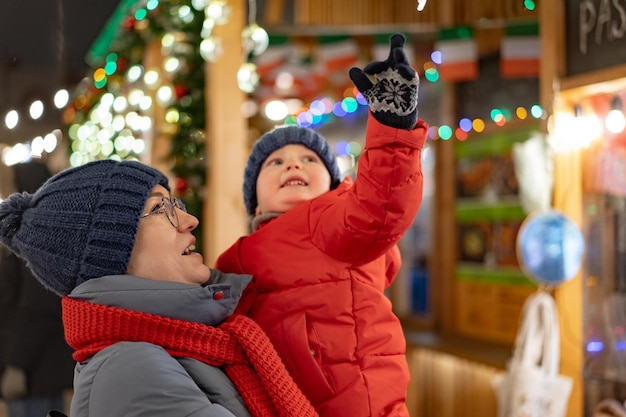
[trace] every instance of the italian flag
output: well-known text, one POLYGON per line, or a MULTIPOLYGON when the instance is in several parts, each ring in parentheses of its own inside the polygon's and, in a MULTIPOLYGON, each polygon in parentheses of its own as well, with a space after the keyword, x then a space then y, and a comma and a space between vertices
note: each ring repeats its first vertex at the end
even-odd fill
POLYGON ((330 73, 347 70, 358 62, 359 56, 359 48, 356 42, 350 38, 336 37, 320 37, 317 49, 317 59, 326 73, 330 73))
POLYGON ((532 23, 530 24, 507 26, 501 42, 501 56, 500 65, 501 75, 508 78, 517 77, 537 77, 539 74, 539 68, 541 48, 540 39, 538 33, 538 23, 532 23))
POLYGON ((440 79, 446 81, 466 81, 478 78, 478 48, 474 38, 472 29, 468 27, 458 27, 454 28, 445 28, 440 30, 438 40, 433 48, 441 53, 441 62, 438 67, 440 79))
POLYGON ((291 43, 288 37, 284 36, 272 36, 270 39, 270 43, 266 51, 259 55, 254 57, 253 61, 257 68, 257 73, 262 79, 268 77, 276 72, 280 68, 286 64, 297 51, 295 45, 291 43))

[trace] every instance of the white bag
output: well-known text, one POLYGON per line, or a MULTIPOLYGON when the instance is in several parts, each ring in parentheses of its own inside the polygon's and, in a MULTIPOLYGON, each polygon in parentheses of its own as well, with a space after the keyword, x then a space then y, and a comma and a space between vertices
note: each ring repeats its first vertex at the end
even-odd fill
POLYGON ((556 307, 553 298, 547 293, 541 291, 530 296, 526 301, 523 308, 521 325, 516 338, 513 356, 509 362, 505 372, 496 376, 492 381, 498 403, 498 417, 565 417, 568 401, 572 388, 572 379, 558 374, 559 360, 559 331, 556 307))

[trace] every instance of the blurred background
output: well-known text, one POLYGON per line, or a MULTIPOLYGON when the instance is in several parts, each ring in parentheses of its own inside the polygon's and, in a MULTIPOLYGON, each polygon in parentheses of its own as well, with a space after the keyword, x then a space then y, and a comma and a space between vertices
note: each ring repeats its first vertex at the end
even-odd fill
POLYGON ((0 112, 4 117, 9 109, 27 110, 34 101, 41 100, 46 107, 37 123, 30 123, 28 113, 22 112, 22 121, 12 130, 7 129, 3 122, 0 131, 0 143, 13 143, 37 136, 46 131, 44 126, 51 130, 59 127, 60 113, 50 100, 59 89, 72 89, 85 75, 89 67, 85 60, 87 52, 118 4, 119 0, 101 0, 94 2, 87 2, 76 0, 26 0, 3 2, 0 17, 0 112))
POLYGON ((572 277, 559 276, 547 289, 556 297, 561 323, 561 373, 575 379, 567 417, 592 416, 601 398, 626 399, 626 349, 623 307, 626 303, 626 124, 623 104, 626 99, 626 55, 625 20, 619 2, 510 0, 472 2, 463 0, 112 0, 27 0, 3 2, 0 17, 0 199, 9 195, 12 167, 40 160, 53 172, 101 158, 139 159, 168 173, 174 192, 201 221, 197 242, 208 262, 248 229, 241 199, 242 169, 250 148, 258 136, 277 124, 297 124, 321 131, 335 149, 344 176, 355 176, 363 149, 367 107, 347 76, 349 68, 387 57, 389 35, 399 31, 407 37, 406 52, 420 77, 420 117, 429 124, 429 137, 423 153, 424 201, 412 227, 402 239, 403 268, 388 293, 406 331, 412 376, 409 400, 414 417, 437 415, 443 417, 496 416, 497 407, 490 380, 507 366, 524 302, 531 293, 547 287, 537 283, 519 257, 517 238, 528 217, 538 208, 555 208, 566 214, 584 234, 587 249, 581 270, 572 277))

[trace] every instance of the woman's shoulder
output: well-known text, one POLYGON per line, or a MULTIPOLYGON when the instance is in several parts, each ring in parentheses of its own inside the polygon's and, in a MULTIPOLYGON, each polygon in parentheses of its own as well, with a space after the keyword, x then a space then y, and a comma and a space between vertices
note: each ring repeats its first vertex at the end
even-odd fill
POLYGON ((84 373, 94 377, 96 373, 100 378, 106 374, 111 378, 119 379, 124 384, 124 378, 134 379, 137 378, 143 378, 149 373, 159 374, 162 367, 171 366, 176 366, 177 362, 163 347, 153 344, 145 342, 118 342, 100 351, 83 363, 78 364, 77 371, 80 377, 84 373))
MULTIPOLYGON (((176 415, 191 415, 192 411, 218 406, 209 400, 206 394, 177 358, 173 357, 161 346, 143 342, 120 342, 103 349, 91 358, 77 366, 74 390, 77 407, 83 408, 87 403, 90 410, 107 410, 107 415, 124 415, 140 402, 146 406, 144 416, 169 416, 172 411, 171 407, 176 407, 176 415), (185 410, 179 408, 184 406, 185 410)), ((203 364, 208 370, 213 367, 203 364)))

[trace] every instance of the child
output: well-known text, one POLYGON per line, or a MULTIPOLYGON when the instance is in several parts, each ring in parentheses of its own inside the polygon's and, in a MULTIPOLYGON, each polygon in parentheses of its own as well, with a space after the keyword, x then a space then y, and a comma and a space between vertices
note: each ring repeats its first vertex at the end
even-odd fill
POLYGON ((236 311, 254 319, 266 331, 296 382, 322 417, 350 417, 409 416, 405 401, 409 378, 403 331, 384 292, 400 268, 399 252, 396 244, 414 220, 422 198, 421 152, 427 136, 427 125, 417 118, 418 77, 403 54, 404 36, 393 35, 388 60, 350 71, 351 78, 370 105, 365 151, 359 161, 358 175, 354 182, 349 178, 341 182, 335 158, 324 138, 312 130, 293 126, 277 128, 262 136, 252 149, 244 175, 244 201, 248 214, 252 216, 252 234, 240 239, 217 259, 216 266, 223 271, 251 274, 254 278, 244 293, 236 311))
POLYGON ((287 416, 316 417, 317 413, 292 380, 266 336, 251 319, 241 316, 231 316, 242 290, 252 278, 208 269, 200 254, 194 252, 195 239, 191 233, 198 225, 198 219, 187 213, 181 202, 171 197, 167 178, 160 172, 139 162, 103 160, 67 170, 51 178, 34 193, 14 193, 0 204, 0 242, 25 260, 42 285, 62 297, 62 310, 65 338, 74 351, 75 367, 71 417, 149 416, 246 417, 287 416))

